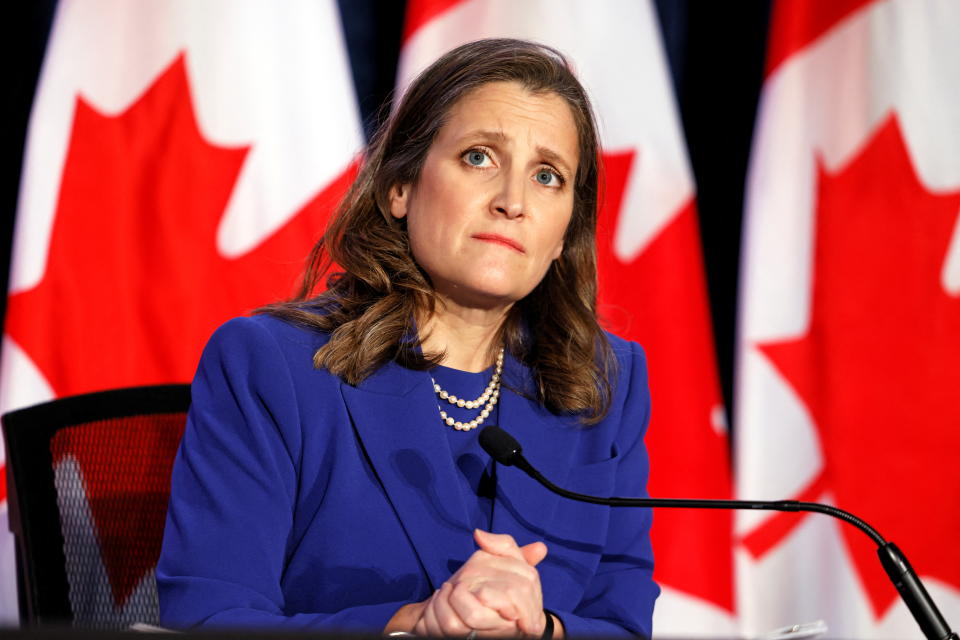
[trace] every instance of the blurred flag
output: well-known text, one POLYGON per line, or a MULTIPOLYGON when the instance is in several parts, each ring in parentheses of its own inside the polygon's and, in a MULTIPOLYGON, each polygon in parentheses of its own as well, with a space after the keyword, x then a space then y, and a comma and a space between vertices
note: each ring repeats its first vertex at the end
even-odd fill
MULTIPOLYGON (((58 7, 32 112, 16 223, 7 317, 0 364, 0 412, 60 396, 133 385, 189 381, 206 338, 223 320, 290 294, 306 254, 352 174, 352 162, 363 141, 336 2, 332 0, 298 0, 279 7, 254 0, 63 0, 58 7)), ((16 597, 12 542, 7 532, 5 491, 0 532, 0 622, 16 621, 16 597)))
MULTIPOLYGON (((570 57, 598 112, 607 174, 600 226, 601 312, 613 332, 643 344, 648 354, 654 411, 647 442, 651 457, 650 494, 667 497, 729 497, 731 492, 726 432, 715 363, 692 180, 654 7, 650 2, 624 1, 558 4, 542 0, 518 3, 507 0, 410 0, 399 74, 399 90, 438 56, 461 43, 485 37, 520 37, 555 46, 570 57)), ((655 577, 663 588, 653 622, 658 635, 730 635, 734 632, 731 533, 732 517, 724 512, 658 511, 654 516, 655 577)))
MULTIPOLYGON (((743 267, 736 427, 738 493, 750 498, 793 498, 830 502, 862 517, 905 552, 949 621, 960 624, 960 473, 955 465, 960 453, 960 178, 960 41, 956 36, 960 5, 952 0, 845 1, 841 2, 779 2, 774 9, 768 60, 749 179, 743 267)), ((749 512, 737 518, 739 601, 748 634, 822 617, 836 638, 918 638, 923 637, 880 567, 873 543, 856 529, 828 517, 749 512)))

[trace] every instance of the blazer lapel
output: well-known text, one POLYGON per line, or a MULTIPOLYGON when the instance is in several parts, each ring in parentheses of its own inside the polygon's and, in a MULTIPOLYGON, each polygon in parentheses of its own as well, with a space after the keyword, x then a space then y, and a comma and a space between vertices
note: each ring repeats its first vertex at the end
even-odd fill
MULTIPOLYGON (((505 360, 504 387, 501 393, 499 425, 517 439, 523 447, 524 455, 534 467, 555 484, 563 486, 580 436, 580 428, 575 419, 558 418, 534 401, 533 386, 528 369, 509 355, 505 360)), ((496 465, 497 500, 494 507, 492 527, 494 532, 511 534, 520 545, 537 540, 550 540, 554 515, 560 497, 548 490, 517 468, 496 465)))
POLYGON ((341 384, 343 397, 365 451, 434 589, 438 588, 471 555, 475 548, 460 482, 438 414, 437 403, 429 375, 389 363, 356 387, 341 384))

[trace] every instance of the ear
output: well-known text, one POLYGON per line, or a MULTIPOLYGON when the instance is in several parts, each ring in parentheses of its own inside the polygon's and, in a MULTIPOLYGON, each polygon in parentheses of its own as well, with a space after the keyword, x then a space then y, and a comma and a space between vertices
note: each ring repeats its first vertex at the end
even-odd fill
POLYGON ((409 196, 411 188, 409 184, 397 184, 390 188, 389 195, 390 214, 396 219, 402 219, 408 214, 408 207, 409 196))

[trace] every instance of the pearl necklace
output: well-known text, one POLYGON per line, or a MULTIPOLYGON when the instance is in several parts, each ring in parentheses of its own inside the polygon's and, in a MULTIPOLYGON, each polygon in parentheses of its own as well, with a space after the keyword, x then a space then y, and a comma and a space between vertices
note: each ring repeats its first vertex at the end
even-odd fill
POLYGON ((464 423, 456 420, 447 414, 438 404, 438 408, 441 419, 445 424, 461 431, 468 431, 476 428, 490 415, 499 398, 504 356, 504 350, 502 346, 497 357, 495 370, 490 381, 482 395, 475 400, 465 400, 447 392, 431 377, 433 384, 434 390, 440 399, 462 408, 473 409, 483 406, 478 416, 472 420, 464 423))

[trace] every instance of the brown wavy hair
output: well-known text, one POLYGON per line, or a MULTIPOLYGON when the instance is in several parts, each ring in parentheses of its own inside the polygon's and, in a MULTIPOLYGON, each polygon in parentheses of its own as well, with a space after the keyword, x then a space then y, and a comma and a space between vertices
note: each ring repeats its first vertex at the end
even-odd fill
POLYGON ((300 288, 292 301, 270 305, 259 310, 330 334, 330 340, 315 353, 313 362, 355 386, 389 360, 420 371, 441 363, 444 353, 423 353, 414 322, 433 312, 439 303, 427 274, 417 265, 411 252, 405 221, 390 216, 389 191, 396 184, 416 184, 430 147, 454 104, 472 90, 491 82, 516 82, 532 93, 555 93, 569 104, 578 130, 579 155, 572 216, 565 234, 563 251, 534 290, 510 309, 500 330, 500 344, 532 370, 537 400, 554 413, 575 413, 586 425, 598 422, 608 411, 615 360, 596 316, 597 277, 595 235, 601 169, 597 128, 589 99, 561 53, 545 45, 514 39, 486 39, 462 45, 437 60, 414 80, 391 115, 370 142, 360 171, 324 234, 311 251, 300 288), (335 264, 341 270, 326 278, 335 264))

